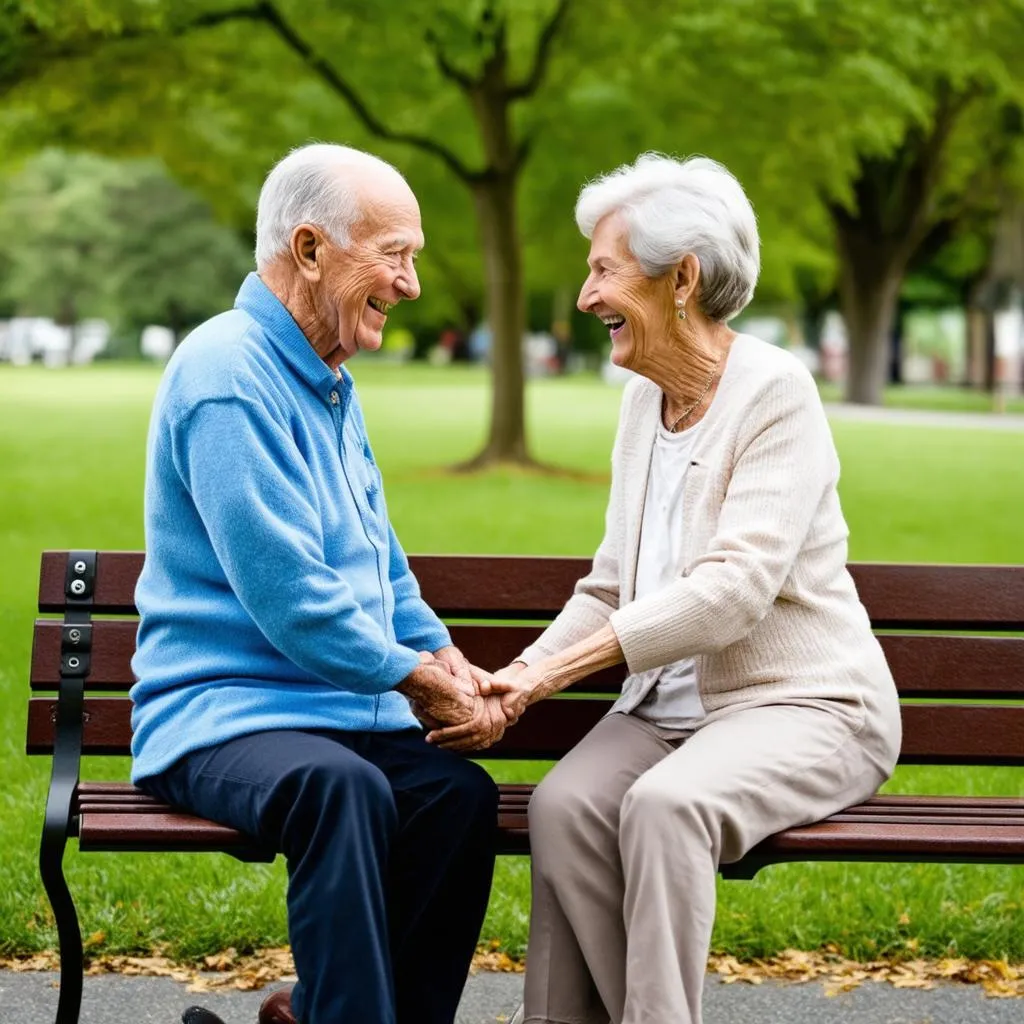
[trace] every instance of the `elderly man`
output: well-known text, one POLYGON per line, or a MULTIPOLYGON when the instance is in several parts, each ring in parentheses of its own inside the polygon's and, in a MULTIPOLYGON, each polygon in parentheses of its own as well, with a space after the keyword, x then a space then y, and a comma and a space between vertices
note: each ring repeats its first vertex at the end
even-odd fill
POLYGON ((388 313, 397 302, 420 294, 414 260, 423 243, 418 202, 398 171, 373 156, 338 146, 312 145, 291 153, 272 170, 259 197, 256 270, 243 284, 234 308, 198 327, 173 355, 156 398, 149 435, 145 499, 147 560, 136 592, 141 621, 135 658, 133 780, 163 800, 251 835, 287 858, 289 931, 299 982, 273 995, 261 1006, 260 1024, 452 1022, 487 903, 496 843, 496 787, 478 765, 425 741, 419 722, 469 724, 488 742, 499 737, 506 719, 483 674, 469 666, 424 601, 392 527, 352 379, 341 364, 361 350, 379 349, 388 313))

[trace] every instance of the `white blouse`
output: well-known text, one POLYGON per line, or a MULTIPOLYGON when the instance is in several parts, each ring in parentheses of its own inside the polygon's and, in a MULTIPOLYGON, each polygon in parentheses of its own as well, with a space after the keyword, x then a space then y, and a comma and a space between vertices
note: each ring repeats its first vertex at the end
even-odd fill
MULTIPOLYGON (((678 433, 671 433, 659 423, 651 460, 644 505, 637 566, 635 597, 639 599, 656 592, 671 583, 681 572, 684 532, 683 486, 700 424, 678 433)), ((632 676, 625 688, 635 693, 634 686, 647 695, 632 709, 632 713, 663 728, 684 730, 695 727, 705 715, 698 691, 695 660, 687 657, 663 667, 650 669, 632 676)))

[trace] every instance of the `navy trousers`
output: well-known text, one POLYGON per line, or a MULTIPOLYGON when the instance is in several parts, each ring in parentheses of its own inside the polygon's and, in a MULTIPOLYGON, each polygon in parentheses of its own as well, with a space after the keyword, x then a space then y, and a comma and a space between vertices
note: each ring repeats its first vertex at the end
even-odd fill
POLYGON ((250 735, 186 756, 164 773, 141 783, 153 795, 198 815, 246 832, 286 856, 288 873, 288 927, 298 978, 292 997, 293 1010, 302 1024, 452 1024, 486 909, 494 863, 497 826, 497 788, 485 771, 468 759, 427 745, 419 729, 391 733, 277 731, 250 735))

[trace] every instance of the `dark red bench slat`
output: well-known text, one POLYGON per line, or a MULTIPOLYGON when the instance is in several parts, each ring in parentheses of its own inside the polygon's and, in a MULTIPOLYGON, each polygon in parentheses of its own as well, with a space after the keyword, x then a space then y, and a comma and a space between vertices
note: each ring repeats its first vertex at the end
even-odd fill
MULTIPOLYGON (((543 759, 557 757, 584 736, 608 709, 610 702, 601 699, 587 700, 548 700, 530 711, 515 728, 508 730, 503 740, 486 751, 487 758, 543 759)), ((131 748, 130 700, 119 697, 93 697, 85 700, 87 718, 84 728, 83 753, 89 755, 127 754, 131 748)), ((49 698, 33 698, 29 700, 27 754, 52 754, 56 700, 49 698)))
MULTIPOLYGON (((949 764, 1024 765, 1024 706, 904 704, 902 709, 904 737, 900 762, 907 764, 949 764)), ((608 699, 551 699, 532 707, 516 726, 508 730, 501 742, 486 751, 485 758, 555 759, 580 740, 610 707, 608 699)), ((125 698, 87 698, 84 750, 87 754, 128 753, 130 743, 130 702, 125 698)), ((54 699, 35 697, 29 701, 28 752, 32 755, 52 752, 54 699)))
MULTIPOLYGON (((471 618, 547 618, 559 610, 569 596, 576 581, 589 570, 589 559, 526 556, 415 556, 411 559, 425 598, 439 614, 471 618)), ((143 563, 143 552, 99 552, 93 608, 96 614, 135 614, 134 588, 143 563)), ((64 587, 67 551, 47 551, 42 556, 39 609, 43 612, 61 612, 65 606, 64 587)))
MULTIPOLYGON (((909 635, 886 635, 880 639, 902 695, 910 697, 971 699, 1024 699, 1024 638, 909 635)), ((99 620, 93 623, 93 662, 86 689, 127 691, 134 681, 130 661, 135 649, 137 621, 99 620)), ((541 626, 456 625, 451 628, 453 640, 472 662, 493 670, 507 664, 541 633, 541 626)), ((56 690, 59 680, 61 623, 53 619, 35 621, 30 679, 34 691, 56 690)), ((621 666, 608 669, 580 682, 574 689, 591 693, 619 693, 625 669, 621 666)))
MULTIPOLYGON (((86 681, 86 689, 98 690, 127 691, 134 683, 130 661, 135 652, 138 619, 132 620, 95 620, 92 624, 92 644, 90 674, 86 681)), ((34 691, 56 690, 59 684, 62 623, 57 619, 41 620, 35 621, 30 672, 30 685, 34 691)))
MULTIPOLYGON (((980 823, 951 820, 919 821, 858 819, 850 810, 820 823, 787 830, 764 841, 745 859, 751 861, 871 859, 902 860, 998 860, 1002 862, 1024 862, 1024 823, 988 821, 980 823)), ((86 851, 160 851, 249 853, 248 859, 270 859, 270 854, 255 847, 249 837, 210 822, 163 809, 141 810, 82 814, 79 845, 86 851)), ((508 804, 503 800, 499 809, 500 844, 502 853, 526 853, 529 847, 525 804, 508 804)))
POLYGON ((244 855, 243 859, 268 861, 275 859, 269 852, 261 851, 251 838, 235 830, 179 812, 153 809, 148 811, 82 814, 79 825, 79 847, 84 851, 116 850, 146 852, 155 851, 178 852, 227 852, 236 855, 244 855))
MULTIPOLYGON (((965 797, 881 795, 832 816, 826 822, 786 831, 764 842, 750 854, 748 861, 876 859, 897 860, 931 859, 1024 861, 1024 799, 1009 797, 965 797)), ((266 859, 266 854, 253 848, 251 840, 235 831, 176 812, 127 783, 86 783, 79 787, 81 847, 85 850, 219 851, 251 859, 266 859)), ((502 784, 499 804, 500 848, 502 853, 528 853, 527 806, 532 784, 502 784)), ((726 875, 743 869, 726 865, 726 875)))
MULTIPOLYGON (((939 818, 1004 821, 1024 821, 1024 798, 1010 797, 915 796, 881 794, 839 813, 846 816, 893 818, 909 821, 939 818)), ((159 808, 168 809, 160 800, 140 790, 128 782, 80 783, 76 796, 77 805, 82 812, 106 813, 121 809, 127 812, 159 808)), ((535 785, 526 783, 504 783, 499 786, 501 811, 509 811, 526 807, 535 785)))
POLYGON ((1024 630, 1024 574, 1019 566, 979 565, 903 565, 876 563, 854 563, 848 566, 858 588, 858 593, 875 627, 881 629, 1024 630))
MULTIPOLYGON (((92 611, 96 614, 137 614, 134 602, 134 592, 136 583, 143 566, 144 552, 105 552, 98 552, 96 571, 96 588, 93 597, 92 611)), ((42 554, 39 595, 39 612, 62 612, 66 609, 65 588, 68 551, 47 551, 42 554)))
POLYGON ((1006 808, 1024 809, 1024 798, 999 796, 982 797, 972 796, 889 794, 882 793, 871 798, 866 805, 884 807, 918 807, 930 809, 948 807, 959 810, 973 807, 998 810, 1006 808))
POLYGON ((904 764, 1024 765, 1024 707, 1014 706, 925 704, 902 705, 903 739, 899 761, 904 764))
POLYGON ((987 825, 965 825, 868 822, 835 823, 826 821, 778 833, 750 851, 746 860, 756 861, 762 859, 774 862, 790 859, 809 860, 817 858, 838 859, 875 859, 889 861, 949 860, 965 863, 975 859, 1005 863, 1024 863, 1024 824, 994 828, 987 825))
MULTIPOLYGON (((1024 630, 1024 575, 1017 566, 971 565, 896 565, 880 563, 855 563, 850 566, 862 600, 877 628, 893 629, 1024 630)), ((474 618, 547 618, 556 613, 571 593, 575 582, 589 570, 590 559, 524 556, 419 555, 410 559, 426 600, 443 616, 474 618)), ((145 556, 140 552, 100 552, 98 559, 94 613, 134 614, 134 586, 145 556)), ((64 585, 67 552, 51 551, 43 554, 40 583, 40 612, 60 612, 65 608, 64 585)))
MULTIPOLYGON (((863 803, 848 809, 849 812, 912 815, 916 813, 931 815, 939 814, 989 816, 1024 816, 1024 797, 925 796, 883 793, 872 797, 863 803)), ((77 797, 80 804, 127 804, 156 805, 162 802, 127 782, 83 782, 78 785, 77 797)), ((500 788, 502 805, 526 804, 535 787, 532 783, 501 783, 500 788)))
POLYGON ((878 637, 902 697, 970 699, 1024 699, 1024 638, 1008 637, 975 637, 895 634, 878 637))

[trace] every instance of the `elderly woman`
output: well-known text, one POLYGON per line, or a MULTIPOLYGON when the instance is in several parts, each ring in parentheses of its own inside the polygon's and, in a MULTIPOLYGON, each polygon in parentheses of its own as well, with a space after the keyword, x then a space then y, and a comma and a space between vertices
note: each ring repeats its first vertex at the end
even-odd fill
POLYGON ((605 533, 589 574, 539 641, 497 676, 510 717, 603 667, 625 661, 629 674, 609 714, 547 775, 530 801, 533 901, 525 1001, 527 1023, 697 1024, 715 907, 716 870, 779 830, 822 818, 871 795, 893 770, 900 744, 900 715, 893 680, 846 568, 848 532, 837 495, 839 464, 813 378, 793 356, 727 325, 750 301, 760 264, 754 211, 736 179, 715 161, 646 155, 585 187, 576 206, 577 223, 592 245, 578 305, 608 325, 614 363, 639 375, 626 386, 614 448, 605 533))

